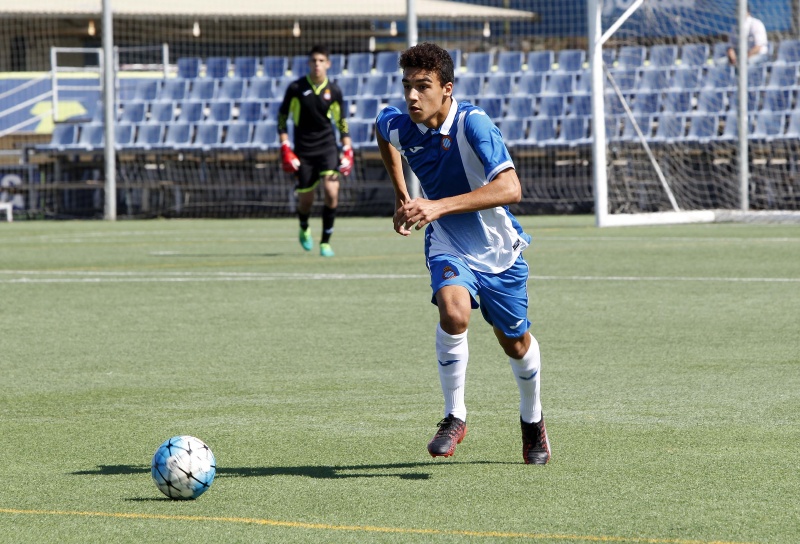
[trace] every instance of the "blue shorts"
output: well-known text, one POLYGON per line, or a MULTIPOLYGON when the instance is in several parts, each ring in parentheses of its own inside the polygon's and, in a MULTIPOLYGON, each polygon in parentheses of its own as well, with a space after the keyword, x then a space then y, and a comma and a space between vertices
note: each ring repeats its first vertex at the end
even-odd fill
POLYGON ((472 309, 480 308, 483 317, 490 325, 499 329, 506 337, 515 338, 522 336, 531 326, 527 318, 528 300, 527 283, 529 271, 528 264, 521 255, 509 269, 497 274, 479 272, 471 269, 460 258, 450 255, 439 255, 428 259, 428 265, 431 276, 432 302, 436 304, 435 294, 444 286, 457 285, 465 287, 470 292, 472 309))

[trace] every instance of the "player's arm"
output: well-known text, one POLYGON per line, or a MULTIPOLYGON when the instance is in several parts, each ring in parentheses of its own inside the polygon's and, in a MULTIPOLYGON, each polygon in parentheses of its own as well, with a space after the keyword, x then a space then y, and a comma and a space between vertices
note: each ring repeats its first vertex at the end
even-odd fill
POLYGON ((429 200, 420 198, 409 201, 398 209, 395 215, 395 223, 399 221, 404 229, 409 229, 413 226, 418 230, 445 215, 472 212, 518 203, 521 199, 521 185, 514 169, 509 168, 499 173, 492 181, 473 191, 463 194, 436 200, 429 200))
POLYGON ((396 202, 395 204, 394 225, 395 231, 401 235, 408 236, 411 232, 404 226, 404 222, 398 213, 403 206, 410 201, 406 183, 403 172, 402 159, 399 152, 388 142, 384 139, 379 131, 376 132, 376 137, 381 157, 391 180, 394 189, 396 202))
POLYGON ((288 173, 294 173, 299 170, 300 162, 298 158, 292 149, 288 134, 288 120, 293 100, 297 103, 296 99, 293 99, 293 95, 292 90, 294 86, 290 85, 286 92, 284 99, 279 109, 277 127, 281 149, 281 166, 284 171, 288 173))

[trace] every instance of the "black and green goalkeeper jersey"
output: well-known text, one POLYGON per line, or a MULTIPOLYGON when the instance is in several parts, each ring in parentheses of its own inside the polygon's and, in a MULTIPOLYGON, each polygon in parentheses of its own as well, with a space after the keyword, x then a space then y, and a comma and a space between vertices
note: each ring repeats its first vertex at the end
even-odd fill
POLYGON ((293 82, 289 85, 279 110, 278 121, 278 133, 287 133, 287 125, 290 115, 294 125, 294 147, 297 154, 314 152, 336 146, 336 138, 333 126, 335 124, 339 131, 341 137, 348 136, 348 128, 341 90, 337 85, 327 79, 316 87, 306 76, 293 82))

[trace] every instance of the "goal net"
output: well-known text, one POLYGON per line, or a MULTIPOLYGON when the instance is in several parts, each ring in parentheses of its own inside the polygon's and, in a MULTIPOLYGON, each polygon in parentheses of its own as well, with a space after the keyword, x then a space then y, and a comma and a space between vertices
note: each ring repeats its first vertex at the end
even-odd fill
POLYGON ((605 157, 605 182, 600 184, 597 215, 600 225, 645 224, 655 222, 710 221, 760 217, 769 220, 800 218, 800 177, 798 173, 797 148, 800 135, 800 104, 797 99, 800 47, 792 2, 777 0, 750 1, 751 16, 763 24, 768 42, 763 50, 742 63, 739 57, 738 28, 759 25, 739 19, 739 0, 648 0, 637 2, 625 0, 598 2, 605 38, 602 55, 605 147, 596 157, 605 157), (746 66, 746 93, 742 88, 741 66, 746 66), (740 96, 745 96, 746 104, 739 108, 740 96), (743 212, 768 212, 754 215, 743 212))

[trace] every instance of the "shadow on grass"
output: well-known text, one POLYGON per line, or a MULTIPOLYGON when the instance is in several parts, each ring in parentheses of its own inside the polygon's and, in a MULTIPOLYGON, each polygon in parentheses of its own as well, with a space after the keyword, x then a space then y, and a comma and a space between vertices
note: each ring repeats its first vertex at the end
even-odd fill
MULTIPOLYGON (((257 477, 280 476, 300 476, 321 479, 365 478, 394 477, 405 480, 428 480, 431 476, 430 471, 408 472, 394 472, 412 469, 428 469, 448 465, 513 464, 511 463, 486 461, 464 462, 447 461, 443 463, 427 462, 366 465, 308 466, 284 467, 218 467, 216 476, 227 477, 257 477)), ((72 472, 73 475, 125 475, 150 473, 150 467, 141 465, 98 465, 96 469, 72 472)))

